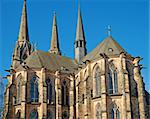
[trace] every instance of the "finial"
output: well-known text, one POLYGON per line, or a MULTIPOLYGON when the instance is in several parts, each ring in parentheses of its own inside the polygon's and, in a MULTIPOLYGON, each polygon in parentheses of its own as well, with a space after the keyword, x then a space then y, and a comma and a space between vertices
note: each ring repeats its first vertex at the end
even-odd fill
POLYGON ((80 0, 78 0, 78 9, 80 9, 80 0))
POLYGON ((107 35, 110 36, 111 36, 112 28, 111 30, 111 25, 108 25, 106 29, 107 31, 107 35))
POLYGON ((56 11, 52 12, 55 14, 53 15, 56 15, 56 11))

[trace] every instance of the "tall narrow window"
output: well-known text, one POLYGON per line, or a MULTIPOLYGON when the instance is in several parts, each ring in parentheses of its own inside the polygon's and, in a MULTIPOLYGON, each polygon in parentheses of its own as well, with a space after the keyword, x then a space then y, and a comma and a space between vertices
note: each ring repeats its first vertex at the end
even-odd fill
POLYGON ((118 77, 116 69, 114 72, 114 93, 117 93, 118 91, 118 77))
POLYGON ((84 94, 82 94, 82 103, 84 103, 84 94))
POLYGON ((50 79, 48 79, 46 80, 47 88, 47 100, 50 102, 52 102, 52 94, 53 96, 52 91, 52 87, 53 89, 52 83, 50 79))
POLYGON ((38 114, 37 109, 36 111, 35 109, 31 111, 30 115, 30 119, 38 119, 38 114))
POLYGON ((114 104, 112 109, 111 110, 111 116, 110 114, 111 118, 112 119, 120 119, 120 113, 117 107, 118 106, 114 104))
POLYGON ((114 110, 112 108, 111 113, 111 119, 115 119, 114 115, 115 116, 114 114, 114 110))
POLYGON ((116 119, 120 119, 120 113, 118 109, 116 111, 116 119))
POLYGON ((33 76, 30 83, 30 93, 31 101, 34 102, 38 102, 39 95, 38 86, 38 81, 36 76, 33 76))
POLYGON ((18 110, 16 117, 16 119, 21 119, 21 110, 18 110))
POLYGON ((118 74, 116 69, 114 69, 110 68, 109 71, 109 80, 108 81, 109 85, 108 83, 109 92, 110 94, 117 93, 118 93, 118 74))
POLYGON ((96 96, 100 96, 101 92, 101 88, 100 77, 100 72, 99 68, 96 68, 95 74, 95 78, 96 90, 96 96))
POLYGON ((82 42, 84 42, 80 40, 80 47, 82 47, 82 42))
POLYGON ((111 69, 109 69, 109 81, 108 79, 109 87, 109 93, 112 94, 113 92, 113 84, 112 81, 113 83, 112 78, 112 74, 113 74, 111 69))
POLYGON ((63 105, 67 105, 67 90, 66 81, 63 81, 62 84, 62 103, 63 105))
POLYGON ((21 82, 19 80, 18 84, 17 97, 17 103, 21 103, 21 82))

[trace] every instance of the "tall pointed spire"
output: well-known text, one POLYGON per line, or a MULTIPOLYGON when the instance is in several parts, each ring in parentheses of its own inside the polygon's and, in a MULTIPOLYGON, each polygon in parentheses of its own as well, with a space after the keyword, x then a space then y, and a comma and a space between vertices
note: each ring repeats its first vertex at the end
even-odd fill
POLYGON ((57 26, 56 17, 56 13, 54 13, 53 24, 52 30, 51 43, 49 52, 52 53, 56 54, 61 55, 60 49, 59 46, 58 35, 57 26))
POLYGON ((24 2, 22 12, 21 22, 20 26, 19 35, 18 41, 23 42, 26 40, 29 41, 28 30, 27 19, 27 15, 26 4, 26 0, 24 0, 24 2))
POLYGON ((82 18, 80 9, 80 5, 79 3, 78 12, 78 19, 77 23, 76 36, 76 41, 79 40, 84 40, 85 41, 84 31, 82 22, 82 18))
POLYGON ((76 59, 78 63, 82 61, 83 57, 85 56, 87 52, 86 47, 86 43, 85 39, 83 26, 81 13, 80 8, 80 4, 78 7, 78 14, 77 27, 76 31, 75 46, 75 59, 76 59))
POLYGON ((14 50, 12 61, 12 65, 14 69, 26 59, 32 52, 32 47, 29 40, 28 32, 27 17, 26 2, 26 0, 24 0, 22 12, 20 27, 18 40, 17 40, 15 49, 14 50))

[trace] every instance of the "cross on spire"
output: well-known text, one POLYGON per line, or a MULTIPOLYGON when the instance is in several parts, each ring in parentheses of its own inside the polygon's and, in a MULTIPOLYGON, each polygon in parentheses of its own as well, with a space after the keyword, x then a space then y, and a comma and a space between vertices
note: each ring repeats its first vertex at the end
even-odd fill
POLYGON ((110 36, 111 36, 112 28, 111 30, 111 25, 108 25, 106 29, 107 31, 107 35, 110 36))

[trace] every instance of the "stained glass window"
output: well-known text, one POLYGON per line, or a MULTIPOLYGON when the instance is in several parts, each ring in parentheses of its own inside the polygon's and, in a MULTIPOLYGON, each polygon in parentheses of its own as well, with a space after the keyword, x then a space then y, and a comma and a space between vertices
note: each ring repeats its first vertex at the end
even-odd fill
POLYGON ((39 95, 38 86, 38 81, 36 76, 33 76, 30 83, 30 91, 31 101, 34 102, 38 102, 39 95))

